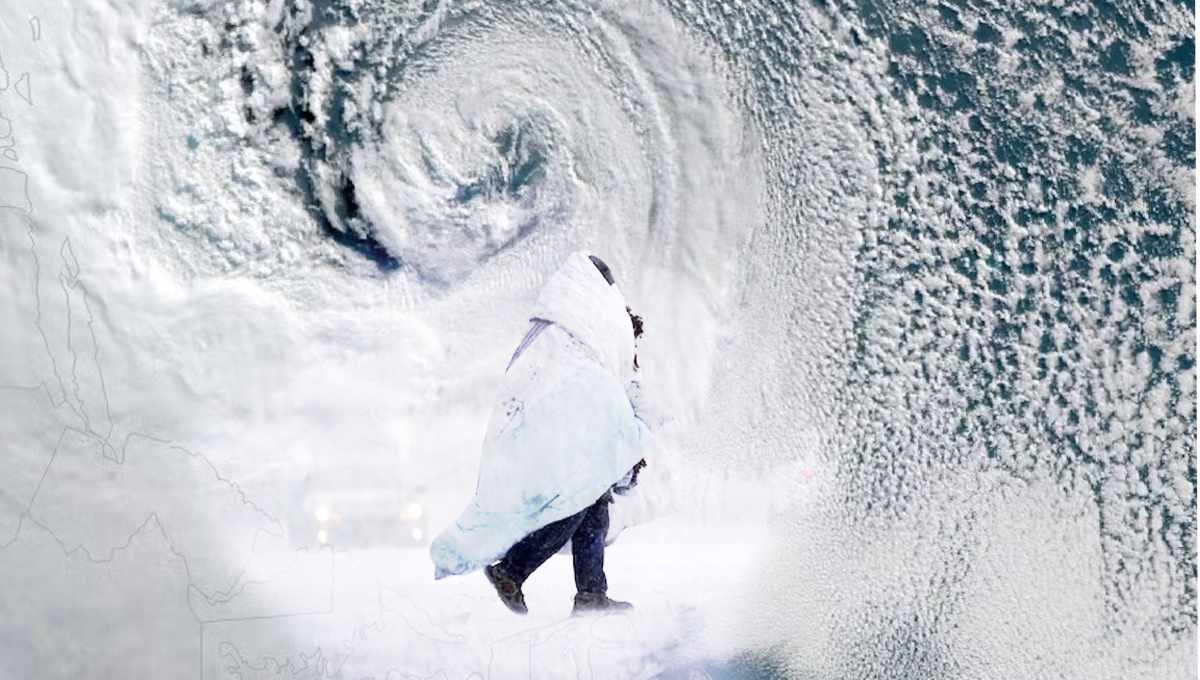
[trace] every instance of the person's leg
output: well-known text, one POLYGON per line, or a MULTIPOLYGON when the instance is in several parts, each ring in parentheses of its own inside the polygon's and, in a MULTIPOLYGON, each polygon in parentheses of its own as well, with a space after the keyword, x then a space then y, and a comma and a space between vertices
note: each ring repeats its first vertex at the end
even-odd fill
POLYGON ((539 528, 511 547, 500 563, 500 568, 520 585, 551 556, 557 552, 573 535, 591 508, 539 528))
POLYGON ((584 515, 571 536, 575 580, 578 593, 607 593, 607 583, 604 571, 604 561, 605 539, 609 526, 609 505, 612 498, 607 492, 594 504, 584 511, 584 515))

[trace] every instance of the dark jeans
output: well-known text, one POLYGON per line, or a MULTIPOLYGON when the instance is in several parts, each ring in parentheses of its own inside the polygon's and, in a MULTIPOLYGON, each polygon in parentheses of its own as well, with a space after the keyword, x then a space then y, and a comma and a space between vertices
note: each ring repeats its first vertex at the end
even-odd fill
POLYGON ((568 540, 572 542, 572 552, 576 587, 579 592, 607 593, 607 581, 603 570, 605 541, 609 525, 609 505, 613 499, 607 491, 596 503, 573 515, 540 528, 533 532, 511 547, 500 563, 503 570, 519 583, 523 582, 552 555, 556 553, 568 540))

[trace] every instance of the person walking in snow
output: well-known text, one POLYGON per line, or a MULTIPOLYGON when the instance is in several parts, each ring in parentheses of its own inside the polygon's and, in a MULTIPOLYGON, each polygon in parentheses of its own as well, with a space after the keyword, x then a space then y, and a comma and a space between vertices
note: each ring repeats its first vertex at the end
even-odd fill
POLYGON ((574 252, 541 291, 530 319, 531 327, 509 361, 498 402, 489 422, 475 495, 458 519, 435 538, 430 547, 436 579, 482 569, 504 604, 515 613, 526 614, 522 583, 570 540, 577 589, 572 613, 630 609, 631 604, 608 598, 604 556, 613 493, 625 494, 636 485, 649 435, 635 409, 637 361, 633 342, 642 334, 642 319, 630 312, 607 264, 593 254, 574 252))

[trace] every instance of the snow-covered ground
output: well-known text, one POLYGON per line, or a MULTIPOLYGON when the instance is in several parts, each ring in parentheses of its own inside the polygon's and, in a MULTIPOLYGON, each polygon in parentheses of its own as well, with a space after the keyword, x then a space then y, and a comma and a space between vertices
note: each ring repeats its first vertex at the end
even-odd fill
POLYGON ((571 617, 571 599, 574 592, 569 557, 556 555, 525 586, 530 614, 521 618, 508 613, 482 575, 428 583, 428 555, 422 550, 370 550, 334 556, 334 577, 327 582, 332 611, 283 619, 222 622, 205 627, 206 658, 211 676, 235 670, 246 678, 271 678, 281 671, 303 677, 322 677, 340 672, 346 677, 493 677, 650 678, 666 673, 679 677, 712 677, 743 649, 744 603, 755 587, 751 576, 765 539, 761 527, 741 525, 711 526, 699 531, 696 526, 667 521, 630 530, 606 555, 611 594, 636 602, 634 613, 571 617))

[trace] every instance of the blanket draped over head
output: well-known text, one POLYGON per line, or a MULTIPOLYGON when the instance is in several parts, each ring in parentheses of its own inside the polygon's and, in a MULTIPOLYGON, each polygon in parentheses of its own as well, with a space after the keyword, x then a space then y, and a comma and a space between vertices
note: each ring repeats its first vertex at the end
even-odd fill
POLYGON ((635 415, 626 388, 633 376, 634 347, 631 323, 623 296, 615 283, 611 284, 586 252, 573 253, 541 290, 531 317, 534 327, 506 372, 486 432, 476 493, 458 519, 433 540, 430 551, 435 567, 435 579, 466 573, 497 561, 519 540, 540 527, 575 514, 594 503, 644 456, 645 426, 635 415))

